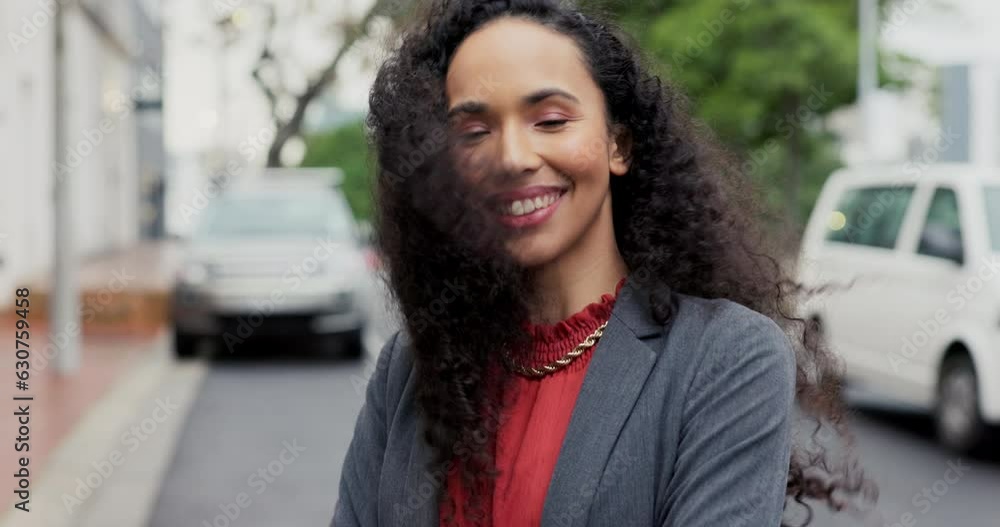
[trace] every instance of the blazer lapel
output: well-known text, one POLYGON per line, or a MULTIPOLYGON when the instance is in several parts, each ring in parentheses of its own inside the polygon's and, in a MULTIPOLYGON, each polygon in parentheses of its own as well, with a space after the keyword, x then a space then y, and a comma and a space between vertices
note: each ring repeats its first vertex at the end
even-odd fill
POLYGON ((609 460, 614 444, 656 360, 655 344, 650 340, 663 336, 663 327, 652 318, 646 294, 634 284, 630 276, 620 291, 605 331, 595 348, 576 402, 547 493, 542 518, 542 525, 585 526, 600 476, 609 460))

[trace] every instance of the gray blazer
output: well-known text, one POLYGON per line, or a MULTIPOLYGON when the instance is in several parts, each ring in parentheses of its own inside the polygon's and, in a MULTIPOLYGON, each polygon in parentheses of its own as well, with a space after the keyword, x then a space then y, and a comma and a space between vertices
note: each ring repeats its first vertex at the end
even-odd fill
MULTIPOLYGON (((652 319, 647 297, 627 281, 620 292, 605 332, 595 348, 550 481, 543 510, 542 526, 590 526, 755 527, 778 526, 781 522, 790 456, 791 417, 794 403, 794 357, 787 337, 771 319, 733 302, 678 295, 676 316, 664 326, 652 319)), ((406 526, 425 527, 438 526, 437 497, 446 475, 429 473, 424 466, 432 454, 425 442, 415 406, 413 364, 405 331, 400 331, 382 348, 344 463, 332 527, 406 526)))

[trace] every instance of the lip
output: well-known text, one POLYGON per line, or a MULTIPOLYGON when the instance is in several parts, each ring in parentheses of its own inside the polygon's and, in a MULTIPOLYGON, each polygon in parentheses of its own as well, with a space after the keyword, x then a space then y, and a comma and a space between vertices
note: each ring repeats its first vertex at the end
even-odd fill
POLYGON ((564 187, 552 186, 535 186, 497 194, 493 196, 494 203, 532 198, 548 194, 556 191, 560 192, 559 197, 549 206, 521 216, 516 216, 499 213, 495 214, 499 221, 508 227, 517 229, 537 226, 542 224, 546 221, 556 212, 568 190, 564 187))
POLYGON ((568 188, 564 186, 550 185, 536 185, 519 189, 494 194, 489 198, 490 204, 497 205, 501 203, 538 197, 557 191, 564 194, 568 188))

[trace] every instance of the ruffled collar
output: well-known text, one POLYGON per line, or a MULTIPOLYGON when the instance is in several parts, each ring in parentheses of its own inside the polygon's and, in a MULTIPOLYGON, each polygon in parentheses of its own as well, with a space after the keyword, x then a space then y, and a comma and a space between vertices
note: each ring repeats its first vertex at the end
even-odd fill
POLYGON ((606 293, 601 296, 599 300, 591 303, 578 312, 563 320, 548 324, 537 324, 526 321, 523 326, 531 338, 533 343, 530 361, 535 364, 548 362, 559 358, 582 342, 589 335, 609 319, 617 297, 626 280, 624 276, 617 284, 613 294, 606 293))

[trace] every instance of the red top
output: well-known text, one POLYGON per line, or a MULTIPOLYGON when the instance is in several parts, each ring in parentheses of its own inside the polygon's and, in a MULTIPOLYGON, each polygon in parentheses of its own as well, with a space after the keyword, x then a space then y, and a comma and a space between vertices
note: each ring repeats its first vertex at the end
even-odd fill
MULTIPOLYGON (((509 386, 511 397, 505 402, 496 439, 496 463, 499 473, 494 485, 491 512, 492 524, 499 527, 513 526, 533 527, 540 526, 544 501, 576 400, 594 349, 590 349, 561 370, 540 379, 531 379, 504 371, 513 377, 509 386)), ((534 344, 530 354, 518 356, 529 357, 528 364, 536 367, 560 358, 581 343, 602 324, 608 320, 619 292, 625 281, 623 277, 618 283, 614 294, 604 294, 599 301, 590 304, 565 320, 552 324, 525 324, 534 344)), ((463 527, 470 525, 461 514, 467 497, 465 489, 459 485, 459 470, 451 470, 448 475, 447 489, 456 506, 456 525, 463 527)), ((440 525, 446 527, 445 508, 441 508, 440 525)))

